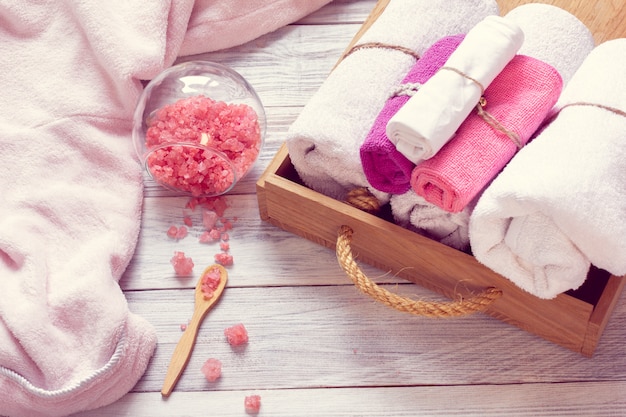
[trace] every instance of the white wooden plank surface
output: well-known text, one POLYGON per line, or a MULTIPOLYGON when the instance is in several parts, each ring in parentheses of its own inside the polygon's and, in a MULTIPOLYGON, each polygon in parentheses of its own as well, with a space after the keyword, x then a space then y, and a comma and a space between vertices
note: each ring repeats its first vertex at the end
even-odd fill
MULTIPOLYGON (((194 226, 187 238, 175 242, 164 234, 171 224, 181 225, 186 198, 162 189, 146 178, 146 194, 141 237, 134 259, 120 283, 127 296, 131 310, 151 321, 157 331, 160 343, 145 375, 130 394, 108 407, 75 415, 79 417, 157 417, 244 416, 243 398, 253 392, 262 395, 262 416, 626 416, 626 300, 622 297, 591 360, 482 314, 460 319, 436 320, 407 316, 378 304, 357 292, 337 266, 334 252, 260 221, 254 185, 282 142, 289 125, 318 88, 376 1, 372 0, 335 0, 323 9, 294 24, 230 50, 182 59, 208 59, 232 66, 253 84, 266 107, 268 122, 266 145, 253 171, 227 196, 230 206, 225 216, 236 219, 230 242, 235 261, 224 297, 204 322, 191 361, 171 397, 164 401, 159 393, 169 358, 181 334, 180 326, 192 316, 194 278, 176 278, 169 262, 174 250, 182 250, 195 260, 198 272, 211 263, 218 246, 197 243, 200 226, 194 226), (251 340, 245 348, 234 350, 224 341, 223 328, 239 322, 246 324, 251 340), (223 376, 216 383, 207 383, 199 369, 209 356, 223 361, 223 376)), ((364 272, 398 292, 418 298, 438 299, 433 293, 364 265, 364 272)), ((198 225, 201 213, 192 214, 198 225)))

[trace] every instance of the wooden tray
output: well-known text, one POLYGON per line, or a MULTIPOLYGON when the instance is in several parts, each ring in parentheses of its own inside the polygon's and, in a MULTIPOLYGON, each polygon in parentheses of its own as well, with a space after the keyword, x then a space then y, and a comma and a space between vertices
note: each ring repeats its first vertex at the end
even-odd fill
MULTIPOLYGON (((359 260, 401 277, 452 299, 471 296, 493 287, 502 291, 502 295, 486 309, 487 314, 569 349, 591 357, 625 284, 626 279, 592 267, 587 279, 580 289, 562 294, 551 300, 540 299, 522 290, 510 281, 477 262, 474 257, 414 233, 390 222, 314 191, 303 185, 291 163, 286 146, 284 144, 257 183, 257 193, 261 218, 278 227, 330 248, 336 248, 339 227, 346 225, 354 231, 351 246, 359 260)), ((348 49, 382 12, 389 0, 380 0, 348 49)))

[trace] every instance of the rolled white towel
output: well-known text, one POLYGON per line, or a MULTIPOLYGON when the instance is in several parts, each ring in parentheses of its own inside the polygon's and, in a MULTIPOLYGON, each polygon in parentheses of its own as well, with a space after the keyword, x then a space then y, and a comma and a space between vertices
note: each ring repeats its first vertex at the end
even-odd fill
POLYGON ((465 250, 469 249, 469 220, 473 204, 469 204, 466 208, 459 212, 455 213, 448 212, 427 201, 412 190, 402 194, 395 194, 390 197, 390 205, 395 223, 401 226, 456 249, 465 250))
MULTIPOLYGON (((288 131, 286 141, 292 163, 303 181, 309 188, 343 201, 347 192, 356 187, 368 187, 382 202, 389 196, 370 187, 362 168, 359 150, 368 132, 386 101, 415 63, 415 57, 391 48, 379 47, 359 49, 345 58, 332 72, 309 101, 288 131)), ((374 42, 407 48, 420 55, 431 45, 443 37, 466 32, 487 16, 500 13, 495 0, 393 0, 357 43, 362 45, 374 42)))
POLYGON ((524 31, 524 41, 517 54, 529 55, 546 63, 558 69, 565 86, 595 45, 592 33, 576 16, 561 8, 552 5, 536 3, 529 3, 514 8, 505 15, 506 19, 513 21, 524 31))
POLYGON ((510 60, 514 57, 524 41, 524 34, 521 28, 512 20, 499 16, 488 16, 470 30, 456 50, 451 55, 442 68, 426 82, 421 87, 387 123, 387 136, 399 152, 415 163, 432 157, 451 139, 458 128, 476 106, 484 91, 510 60))
POLYGON ((626 39, 617 39, 600 44, 589 54, 564 90, 557 106, 560 112, 533 141, 521 150, 487 189, 477 203, 470 220, 470 240, 473 254, 480 262, 509 279, 525 290, 541 298, 551 298, 562 292, 579 287, 585 281, 591 263, 616 275, 626 275, 626 175, 626 39))

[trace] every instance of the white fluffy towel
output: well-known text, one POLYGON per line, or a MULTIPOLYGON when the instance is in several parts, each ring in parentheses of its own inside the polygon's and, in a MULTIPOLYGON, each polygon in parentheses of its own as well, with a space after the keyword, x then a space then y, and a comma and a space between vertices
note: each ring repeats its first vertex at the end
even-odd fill
POLYGON ((557 106, 560 111, 529 145, 522 149, 482 195, 470 219, 470 242, 475 257, 482 263, 511 280, 520 287, 541 298, 552 298, 562 292, 579 287, 586 278, 590 263, 615 275, 626 275, 626 112, 626 39, 617 39, 600 44, 586 58, 565 89, 557 106))
POLYGON ((415 163, 432 157, 453 137, 457 129, 475 107, 487 87, 519 50, 524 40, 524 34, 521 28, 513 21, 500 16, 487 16, 467 33, 466 37, 452 54, 441 69, 426 82, 420 88, 389 121, 386 129, 388 138, 396 147, 399 152, 415 163))
POLYGON ((553 5, 536 3, 528 3, 514 8, 505 15, 506 19, 514 22, 524 31, 524 41, 517 54, 528 55, 545 62, 558 70, 565 86, 595 45, 593 36, 589 28, 574 15, 563 9, 553 5))
POLYGON ((391 195, 390 204, 395 223, 417 233, 459 250, 467 250, 469 246, 469 220, 473 204, 469 204, 462 211, 455 213, 448 212, 427 201, 422 197, 418 195, 411 189, 407 193, 391 195))
POLYGON ((445 36, 465 33, 487 16, 499 13, 495 0, 394 0, 389 3, 384 11, 359 40, 359 45, 377 42, 391 46, 359 49, 347 56, 330 74, 310 100, 290 128, 286 139, 292 163, 303 181, 307 186, 321 193, 340 200, 344 199, 347 192, 356 187, 367 187, 382 200, 384 196, 370 187, 362 168, 359 150, 368 132, 386 101, 415 63, 415 58, 391 47, 406 47, 420 55, 433 43, 445 36))

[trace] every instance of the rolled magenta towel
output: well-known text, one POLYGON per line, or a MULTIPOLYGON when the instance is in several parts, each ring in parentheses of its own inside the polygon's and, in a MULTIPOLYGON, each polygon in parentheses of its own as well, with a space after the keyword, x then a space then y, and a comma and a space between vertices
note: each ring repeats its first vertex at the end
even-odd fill
POLYGON ((485 91, 486 104, 485 109, 494 118, 489 122, 476 112, 472 112, 460 126, 453 140, 447 143, 433 158, 423 161, 414 168, 411 178, 411 186, 415 192, 429 202, 449 212, 460 212, 479 194, 517 152, 519 146, 523 146, 539 127, 557 101, 563 86, 563 81, 558 71, 552 66, 537 59, 523 55, 516 55, 485 91))
POLYGON ((379 114, 360 148, 360 155, 365 175, 371 186, 381 191, 396 194, 401 194, 409 190, 411 175, 415 164, 398 151, 393 143, 389 141, 386 132, 386 124, 400 108, 409 100, 410 95, 403 91, 413 91, 412 88, 418 88, 440 69, 452 53, 463 40, 464 35, 455 35, 442 38, 425 51, 423 55, 411 69, 403 80, 399 90, 388 99, 379 114))

